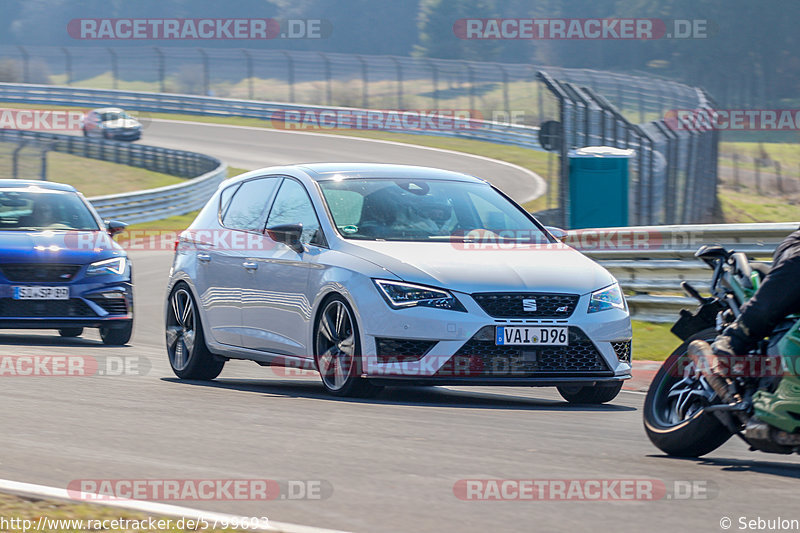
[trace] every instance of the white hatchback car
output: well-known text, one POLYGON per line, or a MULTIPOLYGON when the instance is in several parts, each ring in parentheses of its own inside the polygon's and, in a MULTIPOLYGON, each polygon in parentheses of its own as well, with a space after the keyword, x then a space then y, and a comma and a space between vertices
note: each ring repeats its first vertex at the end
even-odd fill
POLYGON ((228 359, 247 359, 263 364, 319 370, 324 388, 335 395, 369 395, 387 384, 452 385, 557 386, 562 396, 570 402, 601 403, 614 399, 631 370, 631 322, 623 294, 611 273, 560 241, 527 212, 486 181, 460 173, 414 166, 336 163, 264 168, 225 181, 178 241, 167 292, 165 317, 168 357, 176 376, 187 379, 214 379, 228 359))

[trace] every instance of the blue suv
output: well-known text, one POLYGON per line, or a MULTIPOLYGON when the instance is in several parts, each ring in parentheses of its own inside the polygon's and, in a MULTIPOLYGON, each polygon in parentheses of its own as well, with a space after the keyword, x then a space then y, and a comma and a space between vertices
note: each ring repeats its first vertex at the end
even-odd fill
POLYGON ((63 337, 78 337, 86 327, 98 328, 103 342, 109 345, 124 345, 130 340, 133 323, 133 303, 131 265, 126 253, 111 237, 125 229, 125 224, 116 221, 104 222, 81 194, 72 186, 48 182, 19 180, 0 180, 0 329, 57 329, 63 337))

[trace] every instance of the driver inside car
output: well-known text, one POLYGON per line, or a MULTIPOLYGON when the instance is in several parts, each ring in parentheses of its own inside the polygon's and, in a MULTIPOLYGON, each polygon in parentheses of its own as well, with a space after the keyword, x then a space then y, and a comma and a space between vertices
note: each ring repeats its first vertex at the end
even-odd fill
POLYGON ((19 224, 21 227, 42 228, 46 228, 58 222, 58 215, 56 207, 52 203, 45 199, 38 199, 34 204, 30 214, 19 218, 19 224))

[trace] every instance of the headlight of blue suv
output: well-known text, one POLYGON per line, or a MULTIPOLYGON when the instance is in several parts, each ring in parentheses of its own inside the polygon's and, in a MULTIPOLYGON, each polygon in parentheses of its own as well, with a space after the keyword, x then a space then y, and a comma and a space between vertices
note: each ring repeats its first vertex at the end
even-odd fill
POLYGON ((614 284, 605 288, 592 293, 588 309, 588 313, 592 313, 610 309, 615 309, 626 310, 624 297, 618 283, 614 284))
POLYGON ((466 310, 456 297, 447 291, 426 286, 402 282, 386 280, 373 280, 384 298, 391 307, 397 309, 412 307, 428 307, 466 312, 466 310))
POLYGON ((120 275, 125 271, 127 260, 125 257, 117 257, 108 259, 95 262, 89 265, 86 272, 87 275, 108 274, 113 274, 120 275))

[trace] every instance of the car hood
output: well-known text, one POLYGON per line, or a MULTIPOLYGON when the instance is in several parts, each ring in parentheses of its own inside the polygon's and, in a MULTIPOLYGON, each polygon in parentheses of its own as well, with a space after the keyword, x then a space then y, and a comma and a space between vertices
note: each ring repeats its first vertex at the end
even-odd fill
POLYGON ((119 119, 103 122, 103 127, 111 129, 118 128, 133 128, 141 126, 139 122, 133 119, 119 119))
POLYGON ((465 244, 414 242, 347 241, 346 252, 359 256, 387 269, 404 281, 431 285, 466 293, 496 291, 528 291, 585 294, 614 283, 615 279, 607 270, 569 246, 560 243, 534 246, 528 249, 517 248, 508 250, 469 249, 465 244))
POLYGON ((77 264, 84 264, 115 256, 125 255, 124 251, 105 231, 0 231, 0 263, 47 263, 51 262, 77 264))

